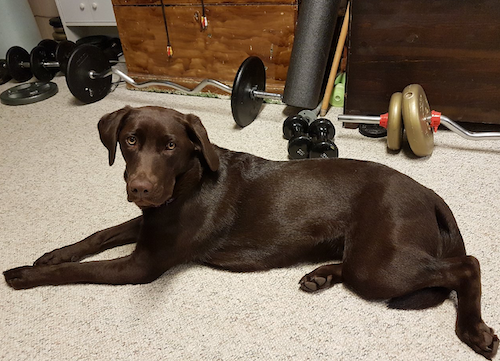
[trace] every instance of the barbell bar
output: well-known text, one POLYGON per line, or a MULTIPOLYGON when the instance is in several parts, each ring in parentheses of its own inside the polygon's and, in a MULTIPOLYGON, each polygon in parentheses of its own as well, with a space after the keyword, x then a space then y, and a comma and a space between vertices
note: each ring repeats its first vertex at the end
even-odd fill
POLYGON ((239 126, 244 127, 253 122, 259 113, 264 99, 270 99, 282 101, 282 94, 265 92, 266 75, 264 64, 260 58, 252 56, 244 60, 237 71, 232 87, 213 79, 206 79, 199 83, 195 88, 191 89, 169 81, 162 81, 156 80, 152 81, 138 82, 120 70, 112 67, 105 55, 99 48, 91 45, 83 45, 74 50, 68 62, 66 78, 68 87, 73 95, 84 103, 92 103, 101 100, 110 92, 112 85, 112 74, 118 76, 121 80, 134 87, 141 88, 152 86, 165 86, 179 91, 186 94, 194 94, 199 93, 207 86, 213 86, 223 91, 231 94, 231 107, 234 120, 239 126))
POLYGON ((391 97, 388 113, 377 116, 349 115, 339 115, 338 120, 343 122, 367 124, 377 124, 387 128, 388 133, 387 137, 388 149, 397 150, 401 149, 401 141, 403 137, 403 127, 411 149, 415 155, 422 157, 431 155, 434 147, 434 134, 440 125, 444 126, 455 133, 468 140, 500 140, 500 132, 473 132, 465 129, 449 118, 436 111, 431 110, 425 93, 421 85, 417 84, 411 84, 404 89, 402 93, 394 93, 391 97))

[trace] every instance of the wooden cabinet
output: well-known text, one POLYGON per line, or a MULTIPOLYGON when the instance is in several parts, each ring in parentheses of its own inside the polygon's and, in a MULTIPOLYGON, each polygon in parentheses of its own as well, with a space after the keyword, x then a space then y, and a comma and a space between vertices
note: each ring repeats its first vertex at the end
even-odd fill
POLYGON ((500 20, 500 2, 496 0, 459 1, 453 0, 385 0, 381 1, 363 0, 352 0, 352 20, 350 24, 346 107, 346 114, 378 114, 386 112, 391 94, 402 89, 410 83, 418 83, 423 86, 432 108, 457 121, 500 124, 500 20))
POLYGON ((113 0, 114 11, 128 69, 129 75, 139 81, 157 79, 168 80, 192 88, 205 78, 217 79, 231 86, 237 70, 244 59, 252 55, 258 56, 265 62, 267 78, 267 90, 281 92, 284 88, 294 36, 298 5, 297 1, 275 0, 256 1, 240 0, 222 1, 204 0, 204 9, 201 1, 185 0, 164 0, 164 9, 173 56, 167 56, 167 36, 163 16, 161 2, 153 0, 113 0), (203 10, 208 20, 208 27, 204 30, 201 25, 203 10))

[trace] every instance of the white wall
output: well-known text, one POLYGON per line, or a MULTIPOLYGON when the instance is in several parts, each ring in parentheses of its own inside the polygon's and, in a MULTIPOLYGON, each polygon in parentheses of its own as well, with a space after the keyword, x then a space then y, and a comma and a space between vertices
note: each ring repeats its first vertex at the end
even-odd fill
POLYGON ((12 46, 16 45, 24 47, 29 53, 34 46, 35 47, 42 38, 27 0, 0 0, 0 58, 5 58, 6 51, 12 46))

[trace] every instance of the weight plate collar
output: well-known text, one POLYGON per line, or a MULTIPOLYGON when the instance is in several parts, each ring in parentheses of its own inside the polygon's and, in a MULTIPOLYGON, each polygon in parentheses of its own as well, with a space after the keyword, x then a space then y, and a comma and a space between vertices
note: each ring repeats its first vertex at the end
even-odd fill
POLYGON ((18 85, 6 90, 0 94, 1 103, 8 105, 22 105, 35 103, 49 98, 56 94, 58 90, 57 84, 50 82, 32 82, 18 85))

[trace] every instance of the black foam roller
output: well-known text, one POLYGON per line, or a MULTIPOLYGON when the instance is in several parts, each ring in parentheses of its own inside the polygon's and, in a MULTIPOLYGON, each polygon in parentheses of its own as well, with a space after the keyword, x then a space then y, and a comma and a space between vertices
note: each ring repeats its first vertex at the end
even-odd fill
POLYGON ((288 105, 303 108, 314 109, 319 104, 322 87, 338 14, 340 0, 307 0, 300 3, 295 37, 283 97, 283 102, 288 105))

